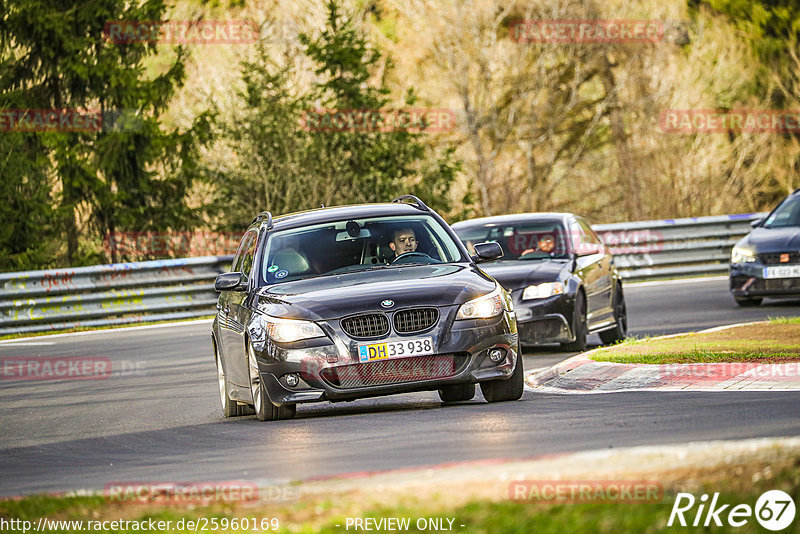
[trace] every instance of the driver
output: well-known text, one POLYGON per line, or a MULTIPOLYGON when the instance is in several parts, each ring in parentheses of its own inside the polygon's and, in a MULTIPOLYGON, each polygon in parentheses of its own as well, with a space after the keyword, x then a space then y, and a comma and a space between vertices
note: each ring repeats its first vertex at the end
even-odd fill
MULTIPOLYGON (((555 238, 551 235, 545 235, 539 239, 538 244, 538 250, 545 253, 552 253, 555 248, 555 238)), ((521 257, 527 254, 536 252, 536 249, 530 248, 522 252, 521 257)))
POLYGON ((542 252, 551 253, 555 248, 555 238, 551 235, 545 235, 539 240, 538 244, 539 248, 542 252))
POLYGON ((393 240, 389 243, 389 247, 395 252, 396 257, 406 253, 408 253, 416 251, 418 244, 414 231, 410 228, 405 228, 394 231, 393 240))

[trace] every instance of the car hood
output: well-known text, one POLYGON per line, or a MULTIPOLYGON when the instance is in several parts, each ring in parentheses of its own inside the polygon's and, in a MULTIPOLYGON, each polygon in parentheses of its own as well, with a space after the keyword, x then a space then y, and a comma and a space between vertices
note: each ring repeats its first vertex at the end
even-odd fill
POLYGON ((487 264, 480 268, 496 280, 508 291, 524 288, 531 284, 558 280, 563 269, 568 266, 571 260, 519 260, 515 261, 500 261, 487 264))
POLYGON ((325 276, 265 286, 258 291, 254 305, 258 310, 271 316, 315 320, 327 320, 370 311, 390 311, 415 306, 434 306, 457 305, 490 292, 495 288, 495 282, 472 265, 444 264, 434 265, 382 268, 375 270, 325 276), (380 304, 385 300, 392 300, 394 305, 386 309, 380 304))
POLYGON ((796 227, 770 228, 759 228, 754 229, 736 245, 750 248, 754 250, 756 254, 782 252, 791 252, 800 250, 800 228, 796 227))

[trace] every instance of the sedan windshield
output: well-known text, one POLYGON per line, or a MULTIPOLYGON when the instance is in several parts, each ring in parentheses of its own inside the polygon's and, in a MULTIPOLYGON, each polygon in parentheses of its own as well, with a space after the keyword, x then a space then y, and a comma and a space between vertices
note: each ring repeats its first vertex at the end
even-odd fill
POLYGON ((426 215, 365 218, 332 222, 270 233, 264 252, 260 277, 260 284, 271 284, 321 276, 415 264, 432 264, 466 261, 455 241, 435 218, 426 215))
POLYGON ((763 225, 766 228, 789 227, 796 227, 800 226, 800 196, 793 196, 783 201, 767 219, 763 225))
POLYGON ((474 254, 474 245, 481 242, 494 241, 500 244, 505 254, 498 260, 537 260, 568 257, 567 234, 561 221, 535 221, 503 224, 491 224, 455 229, 457 234, 467 247, 471 254, 474 254))

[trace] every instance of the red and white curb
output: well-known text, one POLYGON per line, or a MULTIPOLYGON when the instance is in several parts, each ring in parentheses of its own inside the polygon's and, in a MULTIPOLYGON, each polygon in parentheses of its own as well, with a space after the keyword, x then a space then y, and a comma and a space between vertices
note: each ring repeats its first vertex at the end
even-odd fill
MULTIPOLYGON (((666 364, 626 364, 607 362, 598 362, 591 359, 591 354, 601 351, 602 347, 568 359, 547 369, 533 372, 526 377, 526 384, 532 391, 565 394, 646 391, 800 391, 800 362, 769 364, 750 362, 728 363, 666 364)), ((743 323, 704 330, 700 333, 712 332, 753 323, 743 323)), ((662 339, 686 334, 673 334, 652 339, 662 339)))

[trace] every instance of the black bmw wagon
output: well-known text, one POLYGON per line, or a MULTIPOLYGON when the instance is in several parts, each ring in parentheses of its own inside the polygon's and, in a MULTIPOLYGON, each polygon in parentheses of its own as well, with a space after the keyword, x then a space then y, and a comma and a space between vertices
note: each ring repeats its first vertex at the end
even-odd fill
POLYGON ((267 211, 257 216, 246 230, 232 264, 232 271, 218 276, 214 287, 220 294, 211 334, 218 375, 220 399, 225 417, 254 413, 260 421, 294 417, 297 403, 338 401, 424 390, 437 390, 444 403, 473 399, 477 382, 487 402, 518 400, 523 392, 523 374, 514 309, 509 293, 475 264, 502 256, 498 243, 477 243, 472 257, 445 221, 416 197, 406 195, 388 203, 324 208, 273 218, 267 211))

